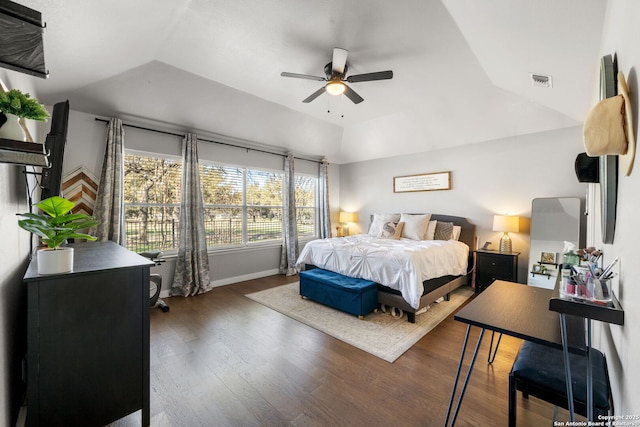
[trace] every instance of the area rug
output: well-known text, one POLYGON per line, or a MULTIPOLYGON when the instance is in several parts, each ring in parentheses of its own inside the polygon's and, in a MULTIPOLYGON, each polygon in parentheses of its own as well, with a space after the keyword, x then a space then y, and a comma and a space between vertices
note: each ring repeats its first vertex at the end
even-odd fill
POLYGON ((460 287, 450 294, 450 300, 431 304, 429 310, 416 316, 416 324, 409 323, 406 318, 395 318, 388 313, 381 312, 371 313, 361 320, 356 316, 342 312, 300 297, 299 292, 299 284, 296 282, 245 295, 249 298, 274 310, 389 362, 393 362, 473 295, 473 290, 468 287, 460 287))

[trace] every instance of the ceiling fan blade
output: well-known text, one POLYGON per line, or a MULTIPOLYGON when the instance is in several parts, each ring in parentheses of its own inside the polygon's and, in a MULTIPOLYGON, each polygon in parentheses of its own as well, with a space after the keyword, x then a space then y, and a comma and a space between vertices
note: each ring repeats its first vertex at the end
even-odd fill
POLYGON ((309 103, 325 92, 325 88, 324 86, 318 90, 302 101, 304 103, 309 103))
POLYGON ((346 49, 335 47, 333 50, 332 66, 332 70, 334 74, 342 75, 345 71, 345 67, 347 59, 348 53, 346 49))
POLYGON ((364 99, 349 87, 346 84, 345 87, 344 95, 348 97, 354 104, 358 104, 362 102, 364 99))
POLYGON ((313 80, 320 81, 326 81, 326 77, 315 76, 303 74, 291 73, 287 72, 283 72, 282 71, 281 76, 286 77, 291 77, 296 78, 313 80))
POLYGON ((387 79, 392 79, 393 75, 393 71, 389 70, 387 71, 375 72, 349 76, 345 81, 352 83, 368 81, 382 80, 387 79))

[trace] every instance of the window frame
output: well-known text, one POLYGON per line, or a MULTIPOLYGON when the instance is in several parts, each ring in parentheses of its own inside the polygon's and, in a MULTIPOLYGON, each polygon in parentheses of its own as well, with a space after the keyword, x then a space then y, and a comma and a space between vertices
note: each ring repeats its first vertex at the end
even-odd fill
MULTIPOLYGON (((253 171, 276 174, 282 179, 282 191, 284 192, 284 171, 267 167, 263 168, 252 166, 213 161, 205 159, 199 159, 199 167, 208 166, 238 169, 242 171, 242 205, 210 204, 204 203, 204 209, 241 209, 242 237, 242 242, 207 246, 207 253, 240 251, 247 249, 253 249, 269 247, 282 246, 281 238, 262 241, 248 241, 248 232, 249 212, 251 208, 279 208, 284 215, 284 193, 282 195, 282 204, 278 206, 272 205, 249 205, 247 199, 248 193, 247 176, 249 171, 253 171)), ((298 231, 298 238, 300 242, 306 242, 317 239, 319 235, 319 203, 318 196, 319 178, 318 174, 294 172, 294 179, 301 177, 308 177, 314 179, 313 233, 302 238, 298 231)), ((125 158, 131 156, 148 157, 152 158, 179 161, 183 168, 182 157, 174 155, 131 149, 124 149, 125 158)), ((146 206, 155 207, 164 206, 181 208, 181 203, 164 205, 144 203, 133 204, 124 202, 125 230, 126 233, 126 209, 130 206, 146 206)), ((162 250, 165 256, 175 256, 178 252, 178 248, 162 250)), ((281 217, 282 233, 284 233, 284 224, 281 217)), ((300 208, 296 205, 296 211, 300 208)), ((202 186, 202 175, 200 175, 201 181, 202 186)))

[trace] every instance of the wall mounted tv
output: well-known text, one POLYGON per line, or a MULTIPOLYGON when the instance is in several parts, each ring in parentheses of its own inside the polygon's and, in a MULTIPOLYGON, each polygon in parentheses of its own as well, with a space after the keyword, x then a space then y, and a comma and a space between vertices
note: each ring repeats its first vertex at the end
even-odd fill
POLYGON ((43 78, 49 77, 45 65, 43 39, 45 25, 42 21, 41 13, 8 0, 0 0, 0 66, 9 69, 43 78))
POLYGON ((42 168, 41 189, 41 200, 57 195, 61 195, 62 173, 63 160, 67 134, 69 107, 69 100, 57 103, 54 106, 51 118, 51 128, 45 140, 45 149, 49 154, 49 160, 50 168, 42 168))

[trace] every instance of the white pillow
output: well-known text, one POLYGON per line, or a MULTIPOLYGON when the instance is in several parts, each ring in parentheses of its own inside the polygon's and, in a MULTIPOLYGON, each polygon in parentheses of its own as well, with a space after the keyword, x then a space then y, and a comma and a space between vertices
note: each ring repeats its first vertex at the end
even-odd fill
POLYGON ((373 220, 369 229, 369 235, 373 237, 377 237, 380 233, 385 223, 390 222, 398 223, 400 219, 400 214, 373 214, 373 220))
POLYGON ((402 213, 400 218, 400 222, 404 222, 404 226, 402 230, 402 234, 401 237, 407 238, 415 240, 422 240, 426 232, 429 221, 431 214, 406 214, 402 213))
POLYGON ((435 220, 430 220, 425 234, 424 240, 434 240, 435 231, 437 223, 437 221, 435 220))
POLYGON ((458 226, 454 225, 453 228, 452 235, 451 239, 455 240, 459 240, 459 239, 461 232, 461 226, 458 226))

